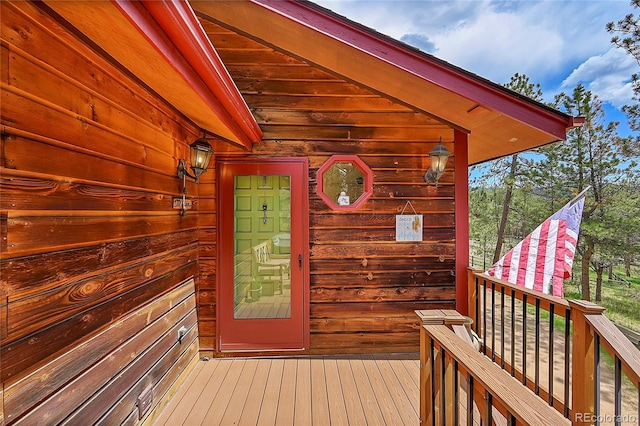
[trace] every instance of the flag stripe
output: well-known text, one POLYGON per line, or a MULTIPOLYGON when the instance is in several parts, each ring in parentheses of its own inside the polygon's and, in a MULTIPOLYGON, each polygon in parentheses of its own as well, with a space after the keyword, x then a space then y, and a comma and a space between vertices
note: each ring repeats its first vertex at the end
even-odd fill
POLYGON ((572 205, 568 204, 545 221, 487 270, 487 274, 527 288, 562 297, 564 293, 563 280, 570 277, 576 248, 584 200, 583 197, 572 205))
POLYGON ((525 283, 523 284, 519 284, 529 289, 533 289, 536 277, 536 259, 538 255, 540 238, 540 233, 542 229, 542 226, 537 227, 531 235, 531 240, 529 249, 530 253, 527 260, 526 271, 527 269, 525 283))

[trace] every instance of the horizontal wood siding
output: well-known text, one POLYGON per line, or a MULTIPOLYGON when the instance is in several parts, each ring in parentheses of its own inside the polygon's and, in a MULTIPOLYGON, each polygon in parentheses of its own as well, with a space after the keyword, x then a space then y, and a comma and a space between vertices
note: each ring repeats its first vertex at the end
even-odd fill
MULTIPOLYGON (((0 162, 0 250, 0 372, 1 383, 0 424, 101 424, 140 423, 136 399, 144 392, 151 389, 153 407, 158 405, 197 358, 199 349, 196 305, 204 299, 196 293, 199 272, 198 257, 211 251, 210 245, 200 245, 198 202, 185 218, 172 208, 172 197, 181 195, 181 181, 176 176, 177 158, 186 158, 188 143, 200 135, 199 129, 79 38, 41 4, 3 1, 0 5, 2 18, 0 58, 1 119, 0 162), (181 326, 188 330, 180 342, 177 336, 181 326)), ((215 241, 215 226, 203 231, 207 242, 215 241)), ((198 186, 188 183, 189 194, 198 195, 198 186)), ((208 216, 215 216, 215 205, 208 216)))
MULTIPOLYGON (((421 111, 416 111, 367 87, 359 87, 342 78, 272 47, 267 40, 251 40, 202 16, 204 27, 264 132, 263 141, 254 146, 252 155, 262 157, 305 157, 309 158, 310 250, 310 353, 418 352, 419 346, 419 325, 413 310, 418 309, 455 308, 455 189, 453 182, 453 158, 437 189, 424 183, 424 174, 430 163, 428 154, 441 138, 449 150, 453 153, 454 129, 421 111), (337 154, 356 154, 373 171, 373 195, 355 211, 334 211, 316 193, 317 171, 331 156, 337 154), (407 201, 424 217, 423 242, 395 242, 395 216, 401 213, 407 201)), ((215 332, 215 309, 212 305, 201 311, 207 323, 207 336, 215 332)), ((213 300, 214 282, 206 280, 199 283, 208 300, 213 300)), ((207 344, 208 349, 215 349, 213 337, 207 344)), ((408 206, 404 213, 413 213, 408 206)))

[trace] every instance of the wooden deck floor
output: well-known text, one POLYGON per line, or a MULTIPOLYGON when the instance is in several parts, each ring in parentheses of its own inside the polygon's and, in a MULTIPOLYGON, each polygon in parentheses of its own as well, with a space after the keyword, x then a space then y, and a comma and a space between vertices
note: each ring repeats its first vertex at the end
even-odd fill
POLYGON ((198 362, 191 374, 156 420, 153 426, 204 425, 298 425, 302 426, 355 425, 419 425, 419 355, 408 355, 299 357, 291 358, 225 358, 198 362))

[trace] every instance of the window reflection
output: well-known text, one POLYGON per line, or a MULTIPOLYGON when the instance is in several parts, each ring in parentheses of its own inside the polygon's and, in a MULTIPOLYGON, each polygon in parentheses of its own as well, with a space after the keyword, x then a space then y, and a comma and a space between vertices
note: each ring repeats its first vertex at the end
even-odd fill
POLYGON ((336 162, 329 167, 324 173, 322 177, 323 181, 323 190, 326 196, 335 203, 339 205, 344 206, 354 203, 361 197, 364 192, 364 176, 362 171, 351 162, 336 162))
POLYGON ((335 155, 328 159, 318 170, 317 177, 317 193, 325 202, 329 207, 335 210, 354 210, 358 208, 367 201, 373 192, 373 174, 370 168, 356 155, 335 155))

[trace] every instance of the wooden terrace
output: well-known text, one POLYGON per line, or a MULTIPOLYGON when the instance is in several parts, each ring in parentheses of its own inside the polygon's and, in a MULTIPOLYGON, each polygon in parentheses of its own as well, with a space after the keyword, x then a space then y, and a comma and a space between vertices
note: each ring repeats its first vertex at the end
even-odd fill
POLYGON ((453 310, 425 310, 416 312, 422 321, 419 355, 361 355, 201 359, 165 407, 153 420, 153 425, 280 425, 341 425, 364 424, 374 425, 543 424, 640 424, 640 353, 606 317, 599 306, 583 301, 570 301, 540 294, 472 271, 469 275, 470 317, 466 317, 453 310), (606 353, 612 358, 613 368, 603 361, 606 353), (479 340, 474 342, 471 328, 479 340))
POLYGON ((194 425, 271 425, 291 424, 300 425, 415 425, 419 423, 419 354, 387 355, 368 355, 273 358, 221 358, 199 361, 191 374, 153 424, 157 426, 194 425))

